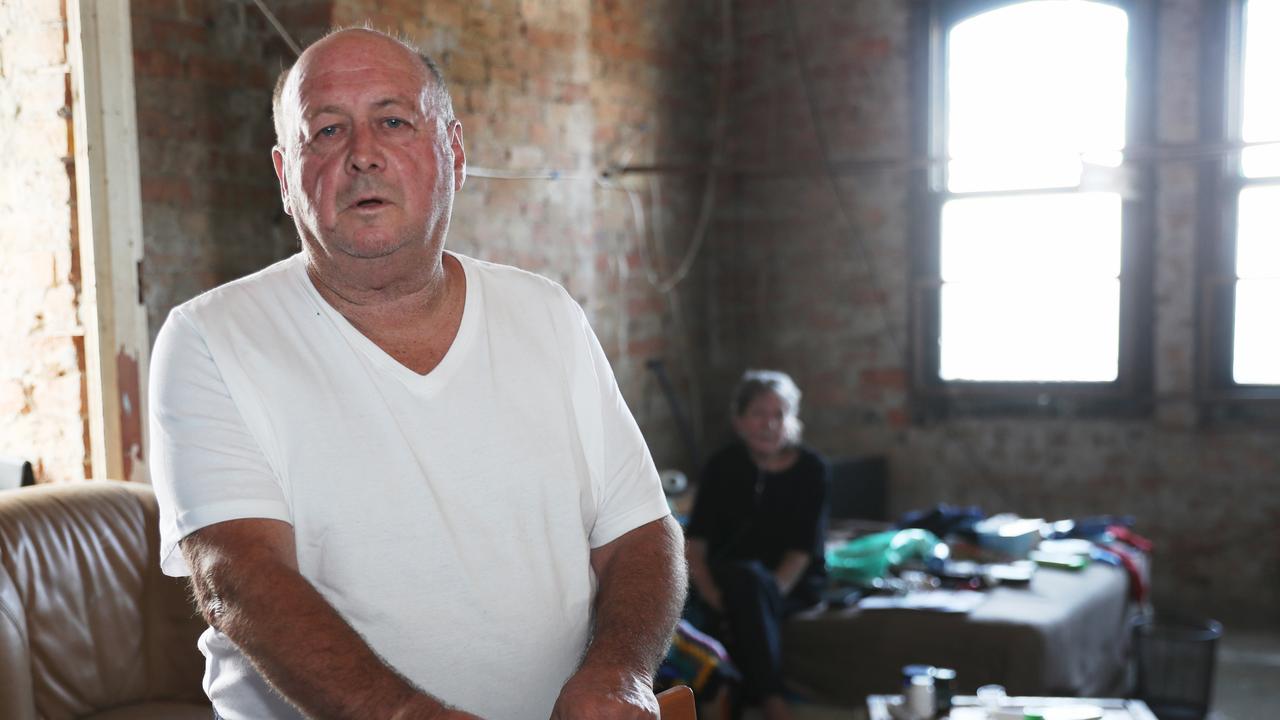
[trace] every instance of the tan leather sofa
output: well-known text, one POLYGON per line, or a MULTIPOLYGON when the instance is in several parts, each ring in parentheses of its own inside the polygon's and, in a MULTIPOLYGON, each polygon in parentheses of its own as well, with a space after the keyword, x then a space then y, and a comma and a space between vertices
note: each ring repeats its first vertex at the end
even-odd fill
POLYGON ((0 718, 7 720, 61 720, 80 717, 98 720, 210 720, 212 713, 201 687, 204 661, 195 644, 205 624, 189 601, 184 582, 163 576, 158 567, 158 533, 156 501, 149 486, 109 481, 96 481, 0 491, 0 718))

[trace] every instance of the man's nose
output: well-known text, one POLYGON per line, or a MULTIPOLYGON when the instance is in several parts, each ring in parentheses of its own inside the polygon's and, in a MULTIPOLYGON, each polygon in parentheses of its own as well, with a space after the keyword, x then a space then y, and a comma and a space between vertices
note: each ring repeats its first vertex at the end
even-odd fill
POLYGON ((384 160, 379 142, 374 131, 368 128, 356 126, 352 133, 349 150, 348 167, 350 171, 360 173, 380 170, 384 165, 384 160))

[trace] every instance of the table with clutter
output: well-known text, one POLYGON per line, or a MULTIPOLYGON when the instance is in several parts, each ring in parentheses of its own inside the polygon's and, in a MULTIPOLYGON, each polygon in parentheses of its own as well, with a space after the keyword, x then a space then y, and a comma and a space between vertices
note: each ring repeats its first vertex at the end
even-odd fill
POLYGON ((952 699, 950 709, 933 716, 922 717, 912 713, 906 706, 901 696, 889 695, 872 695, 867 698, 868 720, 927 720, 934 717, 952 720, 1024 720, 1029 717, 1047 720, 1159 720, 1141 700, 1104 698, 1002 697, 998 703, 985 702, 977 696, 958 696, 952 699))
POLYGON ((956 694, 972 693, 982 685, 999 684, 1016 696, 1103 697, 1122 693, 1127 674, 1130 624, 1141 609, 1148 573, 1142 539, 1109 520, 1084 533, 1082 524, 1003 515, 972 522, 963 538, 948 534, 946 544, 929 531, 898 527, 851 541, 837 539, 828 545, 828 565, 834 578, 862 572, 865 593, 847 607, 824 606, 791 618, 783 632, 784 672, 797 691, 825 701, 858 707, 870 696, 902 692, 902 666, 920 663, 954 669, 956 694), (858 553, 869 546, 882 567, 867 569, 858 553))

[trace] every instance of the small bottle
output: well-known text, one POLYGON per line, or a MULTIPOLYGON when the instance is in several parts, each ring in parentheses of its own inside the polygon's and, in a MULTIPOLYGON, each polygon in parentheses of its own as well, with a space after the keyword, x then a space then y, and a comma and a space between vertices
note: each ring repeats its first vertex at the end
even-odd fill
POLYGON ((955 690, 956 673, 954 669, 940 667, 935 669, 933 674, 935 690, 935 699, 937 714, 942 717, 949 716, 952 700, 955 690))
POLYGON ((935 716, 935 694, 934 679, 931 674, 913 675, 905 694, 905 705, 913 717, 919 720, 929 720, 935 716))

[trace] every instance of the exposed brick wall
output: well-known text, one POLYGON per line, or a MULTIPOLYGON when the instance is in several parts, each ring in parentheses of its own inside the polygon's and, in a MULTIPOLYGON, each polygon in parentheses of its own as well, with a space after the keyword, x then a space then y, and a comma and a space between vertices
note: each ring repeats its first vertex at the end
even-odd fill
MULTIPOLYGON (((149 325, 153 340, 170 308, 210 288, 263 267, 297 250, 293 223, 283 214, 269 152, 274 140, 270 119, 270 94, 277 73, 293 56, 250 0, 136 0, 131 4, 145 255, 142 274, 149 325)), ((326 27, 331 3, 308 0, 273 0, 271 5, 301 43, 314 38, 326 27)))
POLYGON ((74 172, 66 56, 66 29, 60 0, 19 0, 0 4, 0 156, 4 157, 6 173, 0 174, 0 308, 0 443, 0 455, 21 457, 34 463, 38 481, 62 481, 85 478, 88 456, 83 404, 83 333, 78 315, 80 280, 75 235, 74 172))
MULTIPOLYGON (((740 175, 733 205, 722 216, 709 262, 716 293, 710 325, 708 416, 722 405, 728 384, 744 365, 777 366, 793 372, 804 389, 808 439, 833 457, 886 452, 893 462, 892 501, 895 512, 945 501, 1053 517, 1095 513, 1132 513, 1156 543, 1154 600, 1165 609, 1214 614, 1228 620, 1271 618, 1280 599, 1280 498, 1272 489, 1280 469, 1280 447, 1271 428, 1241 426, 1197 428, 1193 406, 1196 168, 1170 161, 1158 167, 1154 326, 1157 403, 1152 418, 1139 420, 1033 419, 959 419, 927 425, 909 424, 905 348, 909 301, 909 221, 911 217, 909 174, 899 166, 840 173, 840 201, 852 223, 846 225, 823 173, 812 120, 803 94, 784 3, 746 0, 737 3, 739 58, 733 134, 736 165, 790 167, 791 171, 740 175)), ((910 157, 912 107, 909 4, 893 0, 792 2, 832 160, 910 157)), ((1199 12, 1210 0, 1164 0, 1159 3, 1158 135, 1163 142, 1195 142, 1199 109, 1199 12)))
MULTIPOLYGON (((413 2, 268 0, 284 25, 303 45, 329 25, 365 24, 406 34, 440 62, 450 82, 471 166, 560 172, 579 177, 556 180, 497 180, 471 176, 458 198, 448 244, 457 251, 534 270, 562 282, 588 312, 660 465, 686 463, 666 402, 644 362, 665 356, 678 388, 689 397, 699 385, 684 347, 704 335, 699 309, 706 291, 698 269, 680 287, 682 325, 646 280, 627 195, 594 183, 596 167, 620 161, 628 150, 633 163, 706 158, 712 56, 705 40, 711 3, 670 0, 643 4, 584 0, 538 3, 514 0, 413 2)), ((152 333, 157 331, 170 307, 208 288, 259 268, 297 248, 292 223, 281 214, 268 154, 272 139, 267 100, 276 69, 289 54, 248 0, 155 0, 133 4, 146 256, 144 271, 152 333)), ((658 226, 677 259, 690 237, 702 186, 700 177, 659 179, 658 226)), ((641 177, 627 179, 649 207, 649 183, 641 177)))

